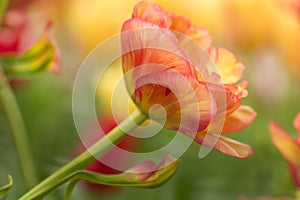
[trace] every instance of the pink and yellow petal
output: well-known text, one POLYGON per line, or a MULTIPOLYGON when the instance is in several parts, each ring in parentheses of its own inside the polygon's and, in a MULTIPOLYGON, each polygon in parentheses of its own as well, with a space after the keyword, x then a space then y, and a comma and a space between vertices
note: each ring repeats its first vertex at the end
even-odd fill
POLYGON ((236 85, 234 84, 225 84, 225 87, 229 89, 234 95, 241 99, 242 98, 244 98, 248 96, 248 92, 246 88, 247 88, 248 84, 248 81, 242 81, 242 82, 236 85))
POLYGON ((256 117, 257 114, 256 113, 251 107, 247 106, 241 106, 231 114, 225 118, 224 126, 222 132, 223 133, 231 133, 243 130, 244 129, 250 124, 253 122, 256 117))
POLYGON ((237 60, 233 53, 224 48, 220 48, 216 49, 217 48, 212 48, 210 52, 211 57, 215 63, 220 74, 222 78, 222 82, 223 84, 234 83, 238 82, 241 78, 245 67, 242 63, 237 60))
MULTIPOLYGON (((300 161, 299 157, 300 153, 300 144, 298 139, 298 141, 290 135, 279 125, 275 122, 274 121, 270 122, 269 127, 271 134, 273 143, 287 161, 288 165, 290 169, 292 179, 296 187, 300 188, 300 161)), ((298 124, 299 116, 298 114, 294 121, 294 126, 298 128, 298 124)))
POLYGON ((211 124, 209 127, 209 132, 213 133, 217 133, 226 134, 240 131, 244 129, 250 124, 253 122, 256 117, 256 113, 251 107, 247 106, 240 106, 239 108, 229 115, 224 117, 226 118, 221 118, 225 116, 218 116, 212 120, 211 124))
POLYGON ((298 188, 300 188, 300 167, 295 165, 294 164, 294 163, 287 161, 290 171, 291 175, 294 185, 298 188))
POLYGON ((135 100, 137 104, 144 112, 148 113, 151 106, 158 104, 164 107, 167 115, 167 119, 165 125, 168 128, 181 131, 186 134, 192 133, 196 131, 205 129, 216 113, 216 108, 214 100, 211 96, 205 83, 201 83, 192 77, 183 76, 177 73, 155 73, 143 77, 136 81, 135 100))
MULTIPOLYGON (((230 115, 239 109, 241 105, 241 101, 239 97, 234 94, 230 89, 221 85, 212 84, 208 84, 208 88, 211 94, 215 100, 216 104, 217 111, 214 117, 211 121, 209 125, 206 129, 201 132, 204 133, 208 133, 206 132, 215 133, 223 133, 224 131, 224 127, 226 124, 226 131, 229 131, 228 123, 228 119, 232 119, 233 118, 228 118, 230 115)), ((245 123, 244 125, 235 125, 238 129, 242 127, 245 127, 245 123)), ((249 121, 251 121, 250 118, 249 121)), ((230 128, 233 129, 233 127, 230 128)))
MULTIPOLYGON (((193 25, 190 20, 183 16, 177 15, 164 9, 158 4, 146 1, 141 1, 136 5, 134 9, 133 16, 156 24, 162 28, 168 28, 179 32, 189 37, 199 43, 203 47, 207 50, 211 47, 211 42, 212 44, 211 38, 208 31, 204 28, 199 26, 193 25)), ((183 41, 178 41, 181 42, 183 41)))
POLYGON ((252 153, 253 155, 253 150, 249 145, 241 143, 232 139, 222 136, 212 134, 198 133, 195 139, 196 142, 202 145, 209 147, 214 148, 225 154, 243 159, 248 158, 252 153))
POLYGON ((182 74, 188 75, 197 76, 196 70, 191 66, 186 56, 184 51, 180 48, 177 40, 173 33, 169 30, 160 28, 156 25, 152 23, 144 21, 140 19, 135 18, 124 22, 122 29, 122 57, 123 67, 124 73, 128 72, 132 69, 147 65, 148 64, 152 64, 152 67, 143 68, 137 76, 138 77, 143 75, 160 71, 174 70, 182 74), (157 66, 153 68, 153 64, 156 64, 157 66))
POLYGON ((135 5, 132 17, 135 18, 135 17, 138 18, 151 22, 157 25, 162 28, 166 28, 170 27, 172 23, 172 20, 169 15, 168 17, 167 11, 166 11, 159 5, 158 4, 146 1, 141 1, 135 5))
MULTIPOLYGON (((187 36, 191 39, 195 41, 200 45, 206 50, 210 49, 211 45, 212 45, 212 41, 209 33, 208 30, 202 27, 195 25, 190 22, 190 20, 185 17, 173 14, 171 12, 172 24, 169 28, 173 30, 177 31, 187 36)), ((185 41, 180 41, 180 43, 183 42, 185 41)))
POLYGON ((241 104, 242 103, 240 98, 234 93, 232 91, 227 85, 218 85, 210 84, 209 87, 210 90, 213 94, 217 104, 218 112, 216 117, 218 118, 220 114, 220 116, 227 116, 229 115, 239 108, 241 104))
POLYGON ((298 133, 298 142, 300 145, 300 113, 298 113, 293 122, 294 127, 297 129, 298 133))
POLYGON ((295 138, 294 138, 290 135, 279 125, 275 122, 273 121, 271 121, 269 125, 269 129, 271 133, 273 143, 285 158, 290 162, 291 162, 300 167, 300 161, 299 157, 300 153, 300 145, 295 138))

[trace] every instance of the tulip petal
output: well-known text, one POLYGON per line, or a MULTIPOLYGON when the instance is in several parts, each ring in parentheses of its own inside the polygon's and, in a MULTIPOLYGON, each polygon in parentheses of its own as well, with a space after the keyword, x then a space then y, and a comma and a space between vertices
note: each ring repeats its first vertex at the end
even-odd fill
POLYGON ((209 83, 209 90, 213 92, 217 107, 217 112, 215 116, 211 121, 207 128, 200 133, 207 134, 205 133, 212 134, 222 134, 236 132, 241 130, 247 127, 256 117, 256 113, 249 107, 245 106, 241 106, 241 100, 228 89, 217 85, 212 85, 216 88, 214 90, 211 85, 209 83))
POLYGON ((290 171, 291 175, 294 185, 298 188, 300 188, 300 167, 295 165, 294 163, 290 162, 288 162, 288 164, 290 171))
MULTIPOLYGON (((128 72, 133 68, 144 67, 138 72, 140 73, 135 72, 135 76, 139 77, 143 75, 160 71, 176 70, 178 72, 182 74, 188 75, 197 76, 197 72, 190 64, 186 56, 184 51, 180 48, 177 40, 173 33, 169 30, 160 28, 156 25, 150 22, 149 22, 136 18, 124 22, 122 29, 122 62, 124 74, 128 72), (148 64, 152 64, 151 68, 146 66, 148 64), (156 66, 152 67, 154 63, 156 66)), ((131 80, 131 81, 135 82, 135 80, 131 80)))
POLYGON ((294 127, 298 130, 298 141, 300 144, 300 112, 295 118, 293 122, 294 127))
POLYGON ((210 52, 210 55, 214 61, 217 67, 218 71, 221 75, 223 83, 225 84, 230 83, 234 83, 238 82, 241 78, 245 67, 242 63, 237 60, 233 53, 224 48, 220 48, 216 49, 217 48, 212 48, 210 52))
POLYGON ((140 1, 135 5, 132 17, 137 17, 146 21, 148 21, 158 25, 159 27, 164 28, 168 28, 171 26, 172 22, 172 20, 170 16, 168 16, 168 11, 165 10, 159 5, 158 4, 146 1, 140 1))
POLYGON ((287 161, 287 162, 289 166, 294 183, 297 187, 300 187, 300 161, 299 157, 300 153, 300 143, 296 142, 298 141, 290 135, 279 125, 275 122, 271 121, 269 125, 269 129, 271 134, 273 143, 287 161))
POLYGON ((225 84, 225 87, 229 89, 233 94, 239 98, 244 98, 248 96, 248 91, 246 89, 248 85, 248 81, 242 81, 242 82, 236 85, 234 84, 225 84))
POLYGON ((232 90, 232 89, 227 86, 229 85, 222 85, 208 84, 209 86, 210 92, 211 90, 216 102, 218 110, 216 117, 217 119, 220 117, 224 117, 229 115, 239 108, 242 102, 241 101, 240 97, 235 94, 232 90))
POLYGON ((158 104, 164 107, 167 115, 167 120, 165 123, 166 127, 177 131, 180 127, 180 131, 186 134, 205 129, 216 113, 216 107, 213 96, 212 98, 205 83, 199 82, 192 77, 188 76, 183 76, 177 73, 161 73, 159 72, 145 76, 137 80, 136 85, 135 96, 134 98, 136 102, 144 112, 148 113, 148 112, 152 105, 158 104))
POLYGON ((225 154, 243 159, 249 157, 252 153, 253 155, 253 149, 248 145, 223 136, 216 135, 212 134, 198 133, 196 137, 195 136, 195 141, 200 144, 205 146, 214 148, 225 154))
POLYGON ((271 131, 272 140, 274 144, 286 159, 291 162, 297 164, 295 165, 300 166, 300 161, 299 157, 300 153, 300 144, 298 143, 297 142, 295 138, 294 138, 290 135, 279 125, 276 122, 272 121, 271 121, 269 125, 270 133, 271 131))
MULTIPOLYGON (((212 45, 212 41, 210 36, 208 30, 202 27, 195 25, 194 25, 186 18, 182 16, 177 16, 179 15, 172 14, 172 18, 173 22, 170 28, 171 29, 179 32, 187 36, 198 43, 200 45, 206 50, 210 49, 211 45, 212 45)), ((182 39, 178 42, 180 43, 184 43, 186 39, 185 37, 179 37, 182 39)))
POLYGON ((222 131, 223 135, 225 133, 231 133, 243 130, 244 129, 251 123, 253 122, 256 117, 256 113, 251 107, 247 106, 241 106, 231 114, 225 118, 224 125, 222 131))
MULTIPOLYGON (((210 48, 212 42, 209 33, 205 28, 198 26, 192 24, 189 19, 183 16, 177 15, 174 13, 166 10, 159 5, 158 4, 146 1, 141 1, 135 5, 135 9, 134 7, 133 17, 137 17, 146 21, 152 22, 162 28, 168 28, 179 32, 189 37, 197 42, 206 49, 210 48)), ((185 41, 179 41, 180 44, 185 41)), ((180 38, 184 40, 184 36, 180 38)))

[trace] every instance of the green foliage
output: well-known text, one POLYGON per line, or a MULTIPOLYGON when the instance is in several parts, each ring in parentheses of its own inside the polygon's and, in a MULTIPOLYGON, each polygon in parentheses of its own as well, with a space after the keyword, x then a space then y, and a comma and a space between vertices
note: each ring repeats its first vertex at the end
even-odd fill
POLYGON ((6 0, 1 0, 0 3, 0 24, 2 21, 2 19, 7 6, 8 1, 6 0))

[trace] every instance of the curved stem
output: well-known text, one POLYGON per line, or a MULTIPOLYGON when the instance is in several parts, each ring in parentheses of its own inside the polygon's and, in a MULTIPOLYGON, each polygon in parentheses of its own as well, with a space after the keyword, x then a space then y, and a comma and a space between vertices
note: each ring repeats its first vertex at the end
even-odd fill
POLYGON ((23 176, 27 190, 31 188, 37 183, 37 177, 34 165, 29 146, 26 130, 23 119, 13 92, 8 83, 4 82, 0 89, 0 97, 2 101, 7 117, 11 127, 11 131, 16 148, 18 156, 19 161, 22 169, 23 176))
POLYGON ((85 167, 95 160, 96 158, 101 156, 110 149, 116 144, 124 138, 129 132, 133 131, 136 127, 144 122, 148 117, 147 115, 138 110, 136 110, 127 118, 116 127, 103 137, 87 150, 75 158, 70 162, 51 175, 46 179, 24 195, 18 200, 31 200, 43 197, 50 192, 54 190, 61 185, 68 179, 70 175, 76 171, 85 167))

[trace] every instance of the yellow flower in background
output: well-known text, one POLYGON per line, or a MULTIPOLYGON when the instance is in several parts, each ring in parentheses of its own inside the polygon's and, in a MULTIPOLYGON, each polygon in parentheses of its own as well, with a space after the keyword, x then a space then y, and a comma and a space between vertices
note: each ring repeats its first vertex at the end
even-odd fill
POLYGON ((113 112, 112 108, 114 108, 114 114, 119 116, 114 116, 120 118, 125 117, 130 113, 137 109, 136 107, 132 101, 133 100, 129 100, 128 104, 128 110, 124 109, 124 99, 128 99, 128 95, 127 93, 125 84, 122 78, 123 74, 122 70, 120 66, 122 65, 120 59, 119 59, 110 65, 102 76, 99 82, 97 89, 97 101, 100 105, 99 112, 107 113, 111 113, 113 112))
POLYGON ((272 137, 272 140, 277 149, 279 150, 282 155, 286 160, 289 167, 292 179, 294 184, 296 188, 300 189, 300 112, 296 117, 293 122, 294 127, 298 130, 298 136, 299 137, 295 138, 285 131, 280 125, 273 121, 270 122, 269 127, 270 132, 272 137))
MULTIPOLYGON (((287 8, 281 1, 273 0, 212 0, 208 1, 202 0, 180 1, 158 0, 151 1, 158 3, 167 9, 187 17, 195 24, 200 24, 207 28, 213 37, 216 44, 220 44, 224 46, 236 48, 240 50, 257 52, 257 49, 266 48, 272 48, 283 61, 285 68, 295 72, 299 71, 300 61, 298 54, 298 47, 300 44, 300 31, 299 18, 296 13, 287 8)), ((85 51, 89 51, 102 41, 115 34, 119 33, 122 22, 130 17, 131 9, 137 1, 133 0, 122 1, 122 0, 107 1, 103 0, 74 0, 63 3, 59 7, 63 15, 59 15, 57 23, 63 23, 64 27, 70 30, 70 34, 74 34, 76 41, 85 51), (114 17, 110 17, 113 10, 114 17)), ((291 73, 296 76, 300 73, 291 73)))

